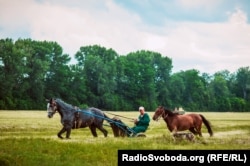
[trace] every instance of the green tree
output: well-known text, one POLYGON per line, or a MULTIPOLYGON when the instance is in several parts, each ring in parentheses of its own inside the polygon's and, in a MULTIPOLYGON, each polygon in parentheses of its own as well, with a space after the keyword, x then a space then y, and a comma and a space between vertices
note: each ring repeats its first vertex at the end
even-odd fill
POLYGON ((114 93, 117 87, 116 82, 116 71, 115 60, 118 55, 114 50, 105 48, 100 46, 95 45, 91 46, 81 47, 79 51, 76 53, 75 57, 78 61, 78 65, 84 67, 84 74, 86 79, 87 97, 87 101, 85 101, 90 105, 104 109, 110 109, 112 110, 117 108, 117 97, 114 93))
POLYGON ((210 110, 219 111, 227 111, 231 110, 230 96, 230 92, 227 85, 227 81, 223 72, 218 72, 214 74, 214 79, 211 81, 209 89, 210 93, 211 102, 210 106, 210 110))
POLYGON ((46 73, 45 78, 45 82, 46 86, 45 95, 46 98, 57 97, 61 98, 67 101, 75 94, 70 90, 72 78, 72 74, 70 68, 68 64, 70 60, 70 58, 68 54, 63 54, 63 50, 61 46, 55 42, 49 42, 48 44, 49 54, 48 52, 49 62, 49 69, 46 73))
POLYGON ((248 67, 242 67, 237 70, 236 78, 237 80, 236 86, 239 87, 239 96, 246 100, 249 99, 250 99, 248 95, 248 94, 250 90, 250 68, 248 67))
POLYGON ((127 63, 125 73, 126 76, 128 76, 127 81, 128 79, 128 92, 129 92, 127 97, 131 98, 133 102, 133 107, 135 110, 138 106, 142 105, 144 106, 149 110, 153 110, 156 106, 156 96, 157 98, 155 83, 154 85, 155 72, 153 64, 153 52, 146 51, 142 50, 143 51, 138 51, 134 53, 131 53, 127 55, 127 63))
POLYGON ((82 67, 78 65, 70 65, 70 69, 71 79, 69 82, 70 86, 69 84, 70 89, 69 90, 71 95, 72 96, 68 97, 68 102, 81 108, 86 107, 87 107, 87 104, 85 102, 87 98, 86 89, 86 80, 84 75, 83 74, 83 67, 82 67))
POLYGON ((126 91, 124 91, 124 97, 128 102, 129 100, 132 107, 131 109, 135 109, 140 105, 146 106, 147 110, 154 110, 159 103, 160 98, 160 105, 164 105, 168 104, 169 100, 168 96, 169 94, 168 89, 168 85, 170 76, 170 72, 172 67, 170 59, 166 57, 162 57, 159 53, 148 51, 142 50, 136 52, 130 53, 126 56, 124 73, 124 77, 122 78, 123 82, 122 84, 126 91))
POLYGON ((130 99, 131 98, 127 98, 126 95, 128 91, 129 87, 129 77, 125 74, 126 72, 126 66, 128 62, 126 56, 120 56, 115 60, 116 68, 116 74, 115 79, 117 86, 115 93, 116 93, 117 97, 118 109, 116 110, 132 110, 133 108, 132 103, 130 99))
POLYGON ((185 89, 185 84, 183 78, 183 74, 179 72, 180 73, 176 73, 171 76, 170 83, 170 97, 172 101, 172 105, 171 106, 172 108, 179 107, 183 107, 183 100, 185 89))
POLYGON ((13 89, 17 86, 17 82, 19 78, 20 74, 21 76, 20 69, 22 64, 23 56, 18 54, 18 50, 15 49, 14 43, 12 39, 6 38, 8 39, 1 39, 0 42, 0 80, 1 78, 0 85, 0 89, 1 87, 0 94, 0 98, 1 102, 0 103, 0 107, 3 109, 15 109, 16 107, 15 102, 13 98, 13 89))
MULTIPOLYGON (((20 49, 24 52, 25 58, 25 72, 22 74, 24 75, 22 87, 24 93, 22 94, 24 98, 23 98, 28 104, 30 108, 28 109, 40 108, 45 105, 44 104, 44 96, 45 88, 44 77, 49 68, 49 59, 47 55, 48 55, 49 51, 47 47, 48 43, 46 41, 42 42, 38 41, 33 41, 29 39, 21 39, 16 42, 16 45, 20 45, 20 49)), ((16 91, 16 96, 17 96, 19 89, 19 87, 16 91)), ((18 104, 21 105, 22 103, 18 104)))
POLYGON ((199 110, 199 111, 204 110, 204 102, 207 98, 207 95, 205 85, 206 85, 205 82, 204 78, 201 76, 198 70, 192 69, 193 70, 188 70, 183 73, 183 80, 185 85, 185 89, 184 93, 183 98, 184 107, 188 110, 190 110, 194 111, 199 110))
POLYGON ((173 105, 172 102, 173 104, 171 97, 170 98, 171 93, 170 91, 171 87, 170 84, 172 67, 172 61, 169 57, 165 56, 160 55, 162 54, 157 53, 153 53, 154 58, 153 59, 153 65, 155 72, 155 76, 154 80, 156 88, 156 92, 157 98, 156 97, 157 105, 162 105, 168 107, 173 105))

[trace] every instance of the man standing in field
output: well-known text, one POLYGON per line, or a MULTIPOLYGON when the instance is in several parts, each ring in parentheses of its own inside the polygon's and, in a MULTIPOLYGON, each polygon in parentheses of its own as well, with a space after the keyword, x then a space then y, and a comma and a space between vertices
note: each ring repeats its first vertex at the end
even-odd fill
POLYGON ((141 132, 145 132, 147 129, 149 125, 150 119, 149 115, 145 112, 145 108, 141 106, 140 105, 139 110, 140 114, 137 120, 136 118, 134 121, 135 126, 132 129, 136 134, 141 132))

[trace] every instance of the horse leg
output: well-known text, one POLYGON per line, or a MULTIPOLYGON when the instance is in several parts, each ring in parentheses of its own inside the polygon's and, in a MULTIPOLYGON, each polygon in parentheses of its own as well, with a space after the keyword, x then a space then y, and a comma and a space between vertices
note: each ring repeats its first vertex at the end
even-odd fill
POLYGON ((175 143, 176 139, 177 138, 175 138, 177 134, 178 131, 177 128, 173 128, 171 132, 172 133, 172 137, 175 143))
POLYGON ((112 123, 110 124, 114 135, 114 137, 119 137, 120 136, 119 129, 115 124, 112 123))
POLYGON ((71 130, 72 126, 72 123, 70 121, 66 120, 64 122, 64 126, 66 133, 66 139, 70 139, 71 130))
POLYGON ((65 127, 66 131, 66 139, 70 139, 71 130, 71 126, 67 125, 66 129, 65 127))
POLYGON ((199 134, 198 133, 197 130, 196 132, 194 127, 190 128, 189 131, 193 133, 195 135, 199 134))
POLYGON ((70 139, 71 129, 67 129, 66 132, 66 139, 70 139))
POLYGON ((101 132, 102 130, 102 134, 103 133, 106 138, 108 134, 108 131, 103 128, 103 126, 99 126, 97 127, 101 132))
POLYGON ((62 139, 64 138, 60 135, 63 134, 66 130, 64 126, 59 132, 57 135, 57 136, 62 139))
POLYGON ((93 136, 96 137, 97 137, 96 127, 92 125, 89 126, 89 127, 93 136))
POLYGON ((201 126, 197 126, 196 128, 197 132, 198 133, 200 137, 202 137, 201 128, 201 126))

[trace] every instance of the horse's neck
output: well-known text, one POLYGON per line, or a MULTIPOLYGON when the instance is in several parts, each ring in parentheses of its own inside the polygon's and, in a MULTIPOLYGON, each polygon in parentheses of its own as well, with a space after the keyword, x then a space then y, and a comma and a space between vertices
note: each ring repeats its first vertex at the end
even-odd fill
POLYGON ((75 115, 73 114, 77 111, 73 109, 66 109, 62 111, 62 115, 63 117, 70 116, 75 115))
POLYGON ((63 115, 61 111, 58 111, 59 115, 60 115, 61 119, 63 119, 63 115))
POLYGON ((171 116, 167 116, 163 117, 165 122, 168 123, 170 123, 173 119, 173 117, 171 116))
POLYGON ((61 118, 67 118, 69 116, 73 115, 76 111, 72 106, 72 108, 66 105, 62 104, 61 103, 58 109, 58 111, 61 116, 61 118))
POLYGON ((167 115, 169 116, 165 116, 164 120, 166 123, 169 129, 172 128, 172 123, 175 118, 176 118, 175 115, 167 115))
POLYGON ((167 128, 171 131, 172 131, 172 127, 173 128, 171 124, 172 124, 172 119, 168 117, 167 117, 165 118, 164 119, 165 123, 167 124, 167 128))

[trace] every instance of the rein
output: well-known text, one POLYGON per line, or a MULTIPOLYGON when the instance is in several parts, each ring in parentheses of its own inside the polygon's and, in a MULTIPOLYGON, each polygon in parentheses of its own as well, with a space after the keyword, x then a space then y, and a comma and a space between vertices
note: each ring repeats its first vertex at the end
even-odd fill
POLYGON ((109 123, 113 123, 121 126, 124 126, 124 124, 117 122, 109 118, 108 118, 94 114, 93 113, 82 110, 77 110, 77 112, 83 112, 83 113, 91 115, 98 118, 103 119, 109 122, 109 123))
POLYGON ((124 116, 119 115, 107 112, 104 112, 111 115, 116 115, 114 116, 121 117, 127 119, 133 120, 134 122, 134 119, 133 118, 129 118, 124 116))

